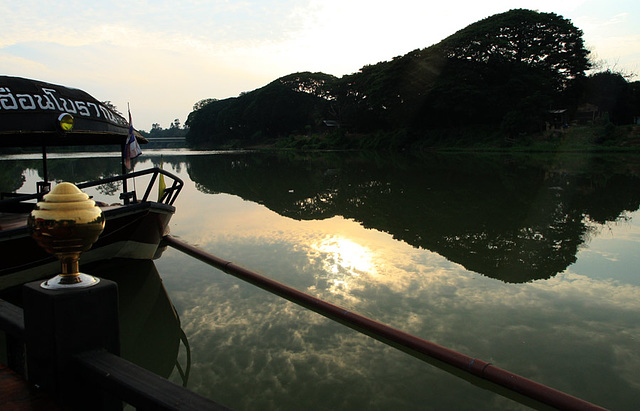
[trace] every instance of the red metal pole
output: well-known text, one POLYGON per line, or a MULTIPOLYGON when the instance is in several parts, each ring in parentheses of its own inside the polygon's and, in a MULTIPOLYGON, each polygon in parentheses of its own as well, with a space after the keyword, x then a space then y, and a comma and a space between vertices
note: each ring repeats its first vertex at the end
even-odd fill
POLYGON ((300 305, 358 330, 363 330, 411 350, 438 360, 471 374, 538 401, 562 410, 604 410, 606 409, 497 367, 483 360, 477 359, 417 337, 304 293, 203 251, 167 234, 164 239, 167 244, 182 252, 234 276, 300 305))

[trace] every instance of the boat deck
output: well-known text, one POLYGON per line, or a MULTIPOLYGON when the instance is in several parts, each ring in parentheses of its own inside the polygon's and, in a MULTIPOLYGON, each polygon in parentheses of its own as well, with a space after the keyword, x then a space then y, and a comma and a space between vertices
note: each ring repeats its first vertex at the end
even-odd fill
POLYGON ((62 407, 47 395, 39 391, 30 385, 19 375, 4 365, 0 363, 0 402, 3 410, 29 410, 36 411, 59 410, 68 410, 69 408, 62 407))

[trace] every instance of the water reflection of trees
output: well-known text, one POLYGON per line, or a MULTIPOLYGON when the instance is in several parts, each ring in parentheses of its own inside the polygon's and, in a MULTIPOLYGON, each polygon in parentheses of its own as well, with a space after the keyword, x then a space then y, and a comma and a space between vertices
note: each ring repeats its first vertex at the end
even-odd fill
MULTIPOLYGON (((121 160, 118 156, 106 157, 74 158, 70 156, 66 158, 49 158, 47 162, 47 172, 48 180, 58 182, 65 181, 78 183, 97 180, 114 176, 121 174, 122 170, 121 160)), ((44 176, 43 163, 41 159, 35 160, 15 160, 3 161, 0 167, 0 192, 7 193, 15 192, 23 186, 26 180, 24 173, 27 169, 33 170, 41 180, 44 176)), ((165 158, 158 156, 148 157, 154 167, 160 167, 162 162, 165 168, 171 167, 179 173, 185 161, 185 156, 172 156, 165 158)), ((121 186, 121 182, 113 182, 96 188, 99 193, 108 196, 112 196, 118 192, 121 186)), ((24 191, 35 191, 35 187, 25 187, 24 191)))
MULTIPOLYGON (((94 157, 92 158, 78 158, 48 159, 47 164, 47 174, 48 180, 57 182, 66 181, 76 183, 91 181, 118 175, 121 171, 120 158, 94 157)), ((22 187, 25 181, 24 170, 30 169, 35 171, 40 179, 44 179, 43 160, 24 160, 20 161, 5 161, 0 168, 0 192, 14 192, 22 187)), ((120 188, 121 182, 115 182, 97 187, 99 193, 110 196, 115 194, 120 188)), ((34 192, 37 187, 25 187, 24 192, 34 192)))
POLYGON ((431 250, 474 271, 508 282, 522 282, 550 277, 562 271, 576 260, 576 253, 594 224, 615 220, 626 210, 637 210, 640 204, 638 163, 621 161, 619 157, 606 158, 579 154, 537 159, 495 155, 431 155, 420 158, 370 158, 357 154, 333 154, 302 157, 277 155, 247 154, 247 155, 191 157, 188 166, 189 175, 203 191, 211 193, 225 192, 262 204, 282 215, 297 219, 321 219, 339 215, 358 221, 365 227, 384 231, 414 246, 431 250))
POLYGON ((23 173, 24 167, 16 161, 6 161, 0 169, 0 193, 12 193, 17 191, 23 185, 26 180, 23 173))
POLYGON ((119 157, 106 157, 102 158, 99 157, 95 158, 78 158, 54 159, 48 161, 48 176, 50 180, 56 181, 85 182, 110 177, 121 173, 121 165, 119 157))

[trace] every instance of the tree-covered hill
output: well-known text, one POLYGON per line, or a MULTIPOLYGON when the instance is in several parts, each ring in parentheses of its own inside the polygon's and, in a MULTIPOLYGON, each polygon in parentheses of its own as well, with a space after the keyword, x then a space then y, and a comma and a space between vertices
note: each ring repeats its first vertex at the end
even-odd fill
POLYGON ((563 122, 575 118, 580 107, 587 103, 608 111, 610 119, 620 124, 630 122, 639 114, 637 83, 629 84, 623 76, 607 71, 594 76, 585 75, 591 64, 579 29, 568 20, 555 14, 519 9, 495 15, 472 24, 431 47, 415 50, 391 60, 364 66, 359 72, 339 78, 321 73, 296 73, 280 78, 261 88, 234 98, 221 100, 209 99, 196 103, 186 123, 189 127, 187 142, 193 146, 249 146, 272 140, 295 142, 294 136, 315 134, 332 136, 333 145, 363 145, 375 136, 390 145, 429 144, 429 139, 463 130, 491 130, 488 134, 499 141, 542 131, 551 123, 550 110, 562 112, 563 122))
POLYGON ((212 99, 204 104, 196 104, 186 123, 189 127, 187 139, 191 145, 217 146, 227 144, 244 145, 258 143, 266 138, 284 136, 294 133, 304 133, 307 126, 314 125, 331 116, 330 104, 333 98, 330 93, 338 78, 322 73, 298 73, 280 78, 261 88, 234 98, 219 100, 212 99))

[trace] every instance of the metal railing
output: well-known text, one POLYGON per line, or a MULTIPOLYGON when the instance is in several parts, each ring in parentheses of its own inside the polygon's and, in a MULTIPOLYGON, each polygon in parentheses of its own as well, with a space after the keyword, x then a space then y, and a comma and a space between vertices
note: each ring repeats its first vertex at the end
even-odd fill
POLYGON ((406 352, 431 364, 446 370, 459 377, 472 381, 477 378, 492 385, 489 389, 504 396, 528 405, 534 405, 544 404, 561 410, 604 410, 604 408, 498 367, 488 362, 461 353, 407 333, 330 303, 305 293, 210 254, 173 237, 168 235, 162 240, 165 244, 224 272, 340 323, 389 345, 406 352), (531 399, 536 403, 529 404, 531 399))
POLYGON ((149 196, 156 183, 156 181, 160 175, 168 177, 172 179, 172 184, 164 189, 163 195, 161 197, 158 202, 172 206, 184 184, 180 178, 160 168, 157 167, 149 169, 135 172, 94 181, 84 183, 76 184, 77 187, 81 189, 89 188, 109 183, 123 181, 123 186, 127 186, 124 183, 137 177, 141 177, 151 174, 151 178, 146 188, 144 195, 140 201, 143 202, 149 201, 149 196))
MULTIPOLYGON (((129 173, 125 175, 120 175, 87 182, 75 184, 78 188, 83 189, 95 187, 115 182, 122 182, 124 190, 120 198, 125 200, 126 205, 133 199, 137 201, 137 194, 127 190, 127 182, 136 178, 151 175, 150 180, 146 187, 143 197, 138 201, 143 202, 148 201, 152 190, 160 176, 171 178, 171 184, 166 186, 158 202, 167 205, 173 205, 184 184, 180 178, 169 172, 157 167, 153 168, 129 173)), ((45 193, 42 192, 30 194, 10 193, 2 193, 2 203, 5 204, 19 203, 41 198, 45 193)))

